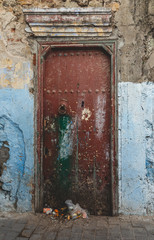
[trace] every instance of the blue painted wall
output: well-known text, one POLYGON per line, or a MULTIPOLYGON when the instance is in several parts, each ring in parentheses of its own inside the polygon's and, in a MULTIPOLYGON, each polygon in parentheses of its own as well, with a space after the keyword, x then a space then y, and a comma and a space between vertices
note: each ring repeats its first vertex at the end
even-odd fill
POLYGON ((33 180, 34 170, 34 152, 33 148, 34 134, 34 123, 33 119, 34 111, 34 100, 32 96, 27 89, 0 89, 0 148, 6 145, 9 149, 9 158, 5 164, 4 162, 4 170, 0 179, 1 184, 0 195, 0 211, 10 211, 14 210, 21 211, 27 211, 32 210, 32 193, 31 195, 33 180))
POLYGON ((120 212, 126 214, 147 214, 152 215, 154 211, 154 143, 153 132, 154 120, 153 115, 154 111, 153 107, 154 103, 153 101, 154 91, 154 84, 150 82, 136 83, 124 82, 119 84, 119 176, 120 212))

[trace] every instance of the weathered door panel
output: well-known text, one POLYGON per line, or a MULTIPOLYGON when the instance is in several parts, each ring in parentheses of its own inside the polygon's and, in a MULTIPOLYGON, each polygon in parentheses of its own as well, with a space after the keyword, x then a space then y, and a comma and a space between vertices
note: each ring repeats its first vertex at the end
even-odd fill
POLYGON ((69 198, 76 202, 80 203, 82 207, 87 208, 91 213, 109 215, 111 212, 111 164, 110 159, 111 109, 111 93, 110 70, 110 56, 98 48, 88 48, 75 48, 53 49, 48 52, 44 60, 43 95, 44 137, 43 141, 44 147, 44 159, 43 163, 44 183, 44 204, 48 204, 52 207, 56 207, 63 206, 65 200, 69 198))

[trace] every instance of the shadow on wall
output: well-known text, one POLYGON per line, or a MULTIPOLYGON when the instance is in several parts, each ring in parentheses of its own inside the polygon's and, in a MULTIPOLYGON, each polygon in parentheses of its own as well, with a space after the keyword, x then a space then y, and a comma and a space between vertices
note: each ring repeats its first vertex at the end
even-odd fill
POLYGON ((26 158, 25 153, 25 146, 23 133, 19 126, 6 116, 5 115, 0 117, 0 209, 4 208, 3 204, 5 204, 5 209, 6 207, 8 211, 11 210, 16 210, 17 208, 18 198, 18 194, 22 178, 23 178, 25 167, 25 162, 26 158), (5 199, 5 201, 1 200, 5 199))
POLYGON ((146 138, 145 136, 146 142, 146 162, 147 176, 149 180, 153 182, 154 180, 154 162, 153 158, 154 156, 154 152, 153 145, 154 147, 153 132, 153 125, 150 121, 146 120, 145 122, 146 132, 146 138))

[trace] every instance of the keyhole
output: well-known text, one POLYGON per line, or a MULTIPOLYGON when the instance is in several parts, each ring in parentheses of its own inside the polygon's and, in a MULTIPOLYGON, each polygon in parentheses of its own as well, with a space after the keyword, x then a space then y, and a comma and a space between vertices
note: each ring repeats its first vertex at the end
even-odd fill
POLYGON ((82 107, 84 107, 84 101, 82 101, 81 106, 82 107))

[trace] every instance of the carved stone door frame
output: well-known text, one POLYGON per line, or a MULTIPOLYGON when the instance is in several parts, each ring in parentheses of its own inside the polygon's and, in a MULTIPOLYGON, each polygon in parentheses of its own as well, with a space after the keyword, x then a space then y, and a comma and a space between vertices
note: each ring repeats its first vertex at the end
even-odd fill
POLYGON ((42 177, 43 155, 43 105, 42 107, 43 95, 42 87, 43 79, 43 60, 45 55, 51 48, 76 47, 97 47, 102 48, 110 55, 111 61, 111 105, 112 109, 111 124, 111 154, 112 198, 112 215, 118 215, 118 161, 117 156, 118 151, 117 116, 117 88, 116 57, 117 41, 109 36, 112 34, 111 19, 111 10, 104 8, 85 8, 83 9, 25 9, 24 12, 28 26, 26 29, 37 41, 37 89, 35 105, 35 109, 37 109, 35 117, 36 119, 36 128, 37 134, 35 142, 36 147, 35 162, 35 211, 42 211, 43 205, 43 181, 42 177))

